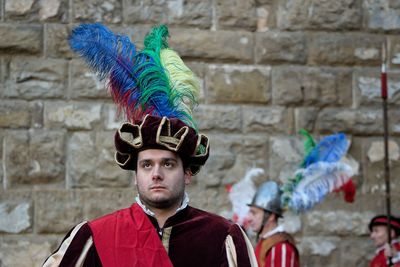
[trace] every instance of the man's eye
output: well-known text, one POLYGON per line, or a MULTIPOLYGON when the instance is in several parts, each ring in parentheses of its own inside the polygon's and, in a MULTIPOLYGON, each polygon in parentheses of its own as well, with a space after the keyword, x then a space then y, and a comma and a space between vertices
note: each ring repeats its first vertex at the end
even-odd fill
POLYGON ((165 167, 169 168, 173 167, 173 163, 169 162, 165 162, 164 165, 165 167))
POLYGON ((151 164, 147 162, 143 163, 142 166, 143 168, 147 168, 151 167, 151 164))

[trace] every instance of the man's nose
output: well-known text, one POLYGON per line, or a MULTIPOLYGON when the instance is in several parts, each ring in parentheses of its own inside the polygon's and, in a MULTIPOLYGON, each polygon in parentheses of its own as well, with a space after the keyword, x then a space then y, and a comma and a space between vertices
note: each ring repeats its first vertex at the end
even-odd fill
POLYGON ((163 179, 161 167, 160 165, 155 165, 153 169, 152 175, 152 179, 155 180, 161 180, 163 179))

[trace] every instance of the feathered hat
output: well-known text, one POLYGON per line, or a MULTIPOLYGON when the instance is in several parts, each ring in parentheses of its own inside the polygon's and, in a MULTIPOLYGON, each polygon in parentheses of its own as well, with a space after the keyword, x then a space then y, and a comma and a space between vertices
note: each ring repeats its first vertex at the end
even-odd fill
POLYGON ((178 153, 194 175, 197 173, 202 165, 204 165, 209 155, 209 141, 206 136, 198 133, 197 126, 192 116, 193 108, 197 103, 200 86, 199 80, 194 74, 183 62, 177 53, 169 48, 167 40, 169 35, 167 26, 163 25, 153 28, 144 41, 144 48, 139 52, 127 36, 115 34, 103 25, 96 22, 96 24, 83 24, 73 29, 69 39, 69 43, 73 51, 79 54, 98 75, 101 80, 106 80, 108 88, 119 110, 125 114, 127 122, 122 124, 115 134, 115 144, 117 151, 115 157, 117 163, 122 169, 136 170, 137 156, 140 151, 151 148, 165 149, 178 153))
POLYGON ((316 143, 311 135, 304 129, 299 132, 306 138, 304 143, 305 157, 302 162, 299 169, 295 172, 295 176, 282 185, 282 195, 281 200, 283 208, 292 210, 296 213, 308 211, 323 200, 329 193, 343 191, 344 193, 344 198, 346 202, 353 202, 355 194, 355 186, 351 178, 354 174, 352 167, 346 163, 342 161, 347 152, 349 147, 349 143, 345 135, 341 133, 327 136, 321 139, 319 143, 316 143))
POLYGON ((241 222, 246 226, 248 208, 246 204, 257 207, 276 214, 280 217, 285 210, 290 210, 296 213, 306 212, 313 208, 316 204, 321 202, 328 193, 343 191, 346 202, 353 202, 355 194, 355 186, 351 178, 353 175, 353 170, 349 165, 342 161, 347 152, 349 145, 345 135, 341 133, 327 136, 321 139, 319 143, 316 143, 312 136, 305 130, 299 131, 305 138, 304 146, 305 150, 305 156, 303 160, 295 174, 294 178, 290 178, 287 182, 281 185, 274 181, 269 181, 265 182, 256 190, 251 177, 259 173, 263 173, 262 169, 254 168, 247 172, 243 179, 229 188, 229 196, 232 206, 234 216, 233 220, 241 222))

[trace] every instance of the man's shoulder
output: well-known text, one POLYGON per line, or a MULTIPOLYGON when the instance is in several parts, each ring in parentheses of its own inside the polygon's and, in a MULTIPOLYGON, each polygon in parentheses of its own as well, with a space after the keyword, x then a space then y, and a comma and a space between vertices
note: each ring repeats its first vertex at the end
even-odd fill
POLYGON ((110 223, 116 222, 118 217, 132 216, 131 215, 131 207, 127 207, 129 208, 123 208, 109 213, 101 216, 90 221, 89 220, 89 225, 97 225, 101 224, 110 223))
POLYGON ((188 206, 188 208, 189 218, 204 222, 209 226, 217 227, 216 226, 222 227, 227 229, 231 228, 235 224, 222 216, 203 210, 194 207, 188 206))

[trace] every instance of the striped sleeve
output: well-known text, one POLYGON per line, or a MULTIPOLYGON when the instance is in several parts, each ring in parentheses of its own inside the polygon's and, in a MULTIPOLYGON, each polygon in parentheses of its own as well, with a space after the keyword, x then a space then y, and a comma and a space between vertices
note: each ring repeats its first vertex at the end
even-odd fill
POLYGON ((293 245, 288 242, 282 242, 275 245, 275 246, 270 249, 266 257, 265 266, 272 267, 299 267, 299 259, 297 251, 294 247, 293 245))
POLYGON ((89 266, 101 266, 95 247, 93 246, 93 242, 90 229, 87 222, 82 222, 73 228, 67 235, 62 242, 58 249, 51 255, 47 259, 43 265, 43 267, 63 267, 69 266, 81 267, 88 266, 89 261, 92 264, 89 266))

